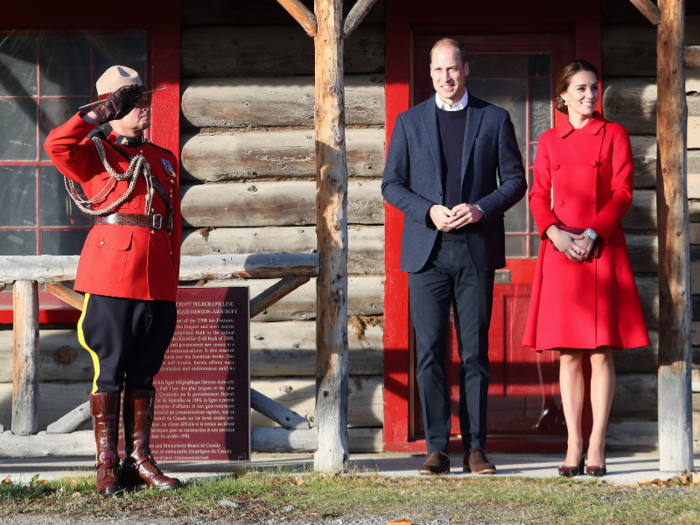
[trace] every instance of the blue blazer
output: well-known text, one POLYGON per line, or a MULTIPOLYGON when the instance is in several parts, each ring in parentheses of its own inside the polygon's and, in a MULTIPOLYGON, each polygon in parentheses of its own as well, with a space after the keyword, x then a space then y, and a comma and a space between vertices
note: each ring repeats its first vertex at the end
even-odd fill
MULTIPOLYGON (((504 213, 523 197, 527 189, 524 169, 513 126, 507 111, 470 95, 462 157, 462 202, 479 205, 485 213, 486 221, 467 225, 464 234, 471 259, 478 270, 491 271, 505 266, 504 213)), ((404 213, 400 270, 413 273, 418 272, 425 266, 438 236, 438 231, 429 218, 429 208, 436 204, 444 205, 444 193, 436 98, 432 98, 402 113, 397 117, 390 144, 382 182, 382 193, 386 201, 404 213)))

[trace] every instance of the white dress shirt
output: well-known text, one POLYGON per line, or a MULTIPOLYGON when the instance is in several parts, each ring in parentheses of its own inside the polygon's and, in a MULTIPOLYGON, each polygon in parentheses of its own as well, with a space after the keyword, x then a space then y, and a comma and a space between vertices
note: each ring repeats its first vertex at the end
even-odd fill
POLYGON ((436 103, 438 108, 446 111, 458 111, 463 109, 467 107, 468 101, 468 92, 465 88, 465 92, 462 98, 451 106, 449 105, 436 93, 435 97, 436 99, 436 103))

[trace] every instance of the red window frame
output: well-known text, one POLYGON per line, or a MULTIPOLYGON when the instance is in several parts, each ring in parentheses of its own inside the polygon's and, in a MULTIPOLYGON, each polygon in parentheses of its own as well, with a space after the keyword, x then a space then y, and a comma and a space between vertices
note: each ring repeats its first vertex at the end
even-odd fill
MULTIPOLYGON (((0 30, 75 31, 105 32, 146 31, 149 56, 147 78, 151 89, 168 88, 152 94, 152 125, 150 129, 150 139, 158 145, 170 150, 179 157, 180 51, 180 4, 178 0, 161 0, 143 3, 133 10, 127 9, 123 14, 115 15, 114 7, 110 4, 91 3, 75 0, 64 0, 58 10, 55 5, 42 7, 32 3, 16 2, 4 7, 0 30)), ((40 297, 40 308, 39 323, 44 324, 76 324, 81 313, 64 303, 48 292, 41 292, 40 297)), ((12 298, 11 293, 3 292, 0 296, 0 324, 13 323, 12 298)), ((52 165, 46 161, 30 161, 24 165, 52 165)))
MULTIPOLYGON (((472 3, 466 5, 458 0, 445 0, 440 9, 435 9, 418 0, 386 0, 386 35, 385 140, 388 148, 397 115, 411 107, 411 92, 413 40, 414 29, 448 34, 522 34, 567 32, 572 37, 575 57, 585 59, 601 69, 601 47, 600 2, 596 0, 584 14, 574 6, 551 0, 542 0, 535 4, 504 0, 488 3, 472 3), (461 19, 470 26, 455 25, 453 21, 461 19), (460 13, 459 17, 447 13, 460 13)), ((410 441, 410 398, 409 369, 412 365, 409 355, 410 322, 407 273, 399 271, 403 217, 403 213, 385 203, 385 271, 384 330, 384 451, 425 452, 425 442, 410 441)), ((512 283, 531 283, 536 261, 532 258, 508 262, 512 283)), ((512 439, 489 439, 489 449, 493 451, 514 451, 512 439)), ((516 446, 520 450, 552 449, 543 443, 521 438, 516 446)), ((557 114, 554 125, 560 122, 557 114)))

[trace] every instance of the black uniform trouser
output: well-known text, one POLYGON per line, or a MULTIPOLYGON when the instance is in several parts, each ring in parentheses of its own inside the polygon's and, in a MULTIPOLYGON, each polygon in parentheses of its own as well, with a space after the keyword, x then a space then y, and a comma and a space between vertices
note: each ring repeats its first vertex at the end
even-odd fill
POLYGON ((472 262, 465 242, 451 242, 438 240, 427 263, 419 272, 408 274, 411 315, 416 335, 417 369, 416 374, 422 408, 425 433, 429 452, 441 451, 447 453, 451 428, 450 400, 445 361, 446 357, 449 308, 453 304, 454 322, 461 361, 459 415, 462 438, 465 449, 484 448, 487 434, 486 417, 489 379, 488 336, 493 300, 494 271, 483 272, 476 269, 472 262))
POLYGON ((153 390, 153 378, 159 371, 176 326, 176 306, 174 302, 157 300, 151 301, 86 294, 82 315, 78 324, 78 334, 81 345, 91 354, 95 370, 92 393, 112 393, 121 392, 124 388, 153 390))

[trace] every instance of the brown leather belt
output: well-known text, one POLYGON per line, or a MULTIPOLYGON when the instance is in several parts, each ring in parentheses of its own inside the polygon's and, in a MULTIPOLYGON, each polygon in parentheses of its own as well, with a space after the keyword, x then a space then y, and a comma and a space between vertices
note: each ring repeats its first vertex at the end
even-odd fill
POLYGON ((166 229, 170 231, 173 229, 173 222, 172 218, 158 214, 151 215, 135 214, 114 213, 106 216, 97 216, 95 220, 95 224, 125 225, 128 226, 139 226, 154 229, 166 229))

